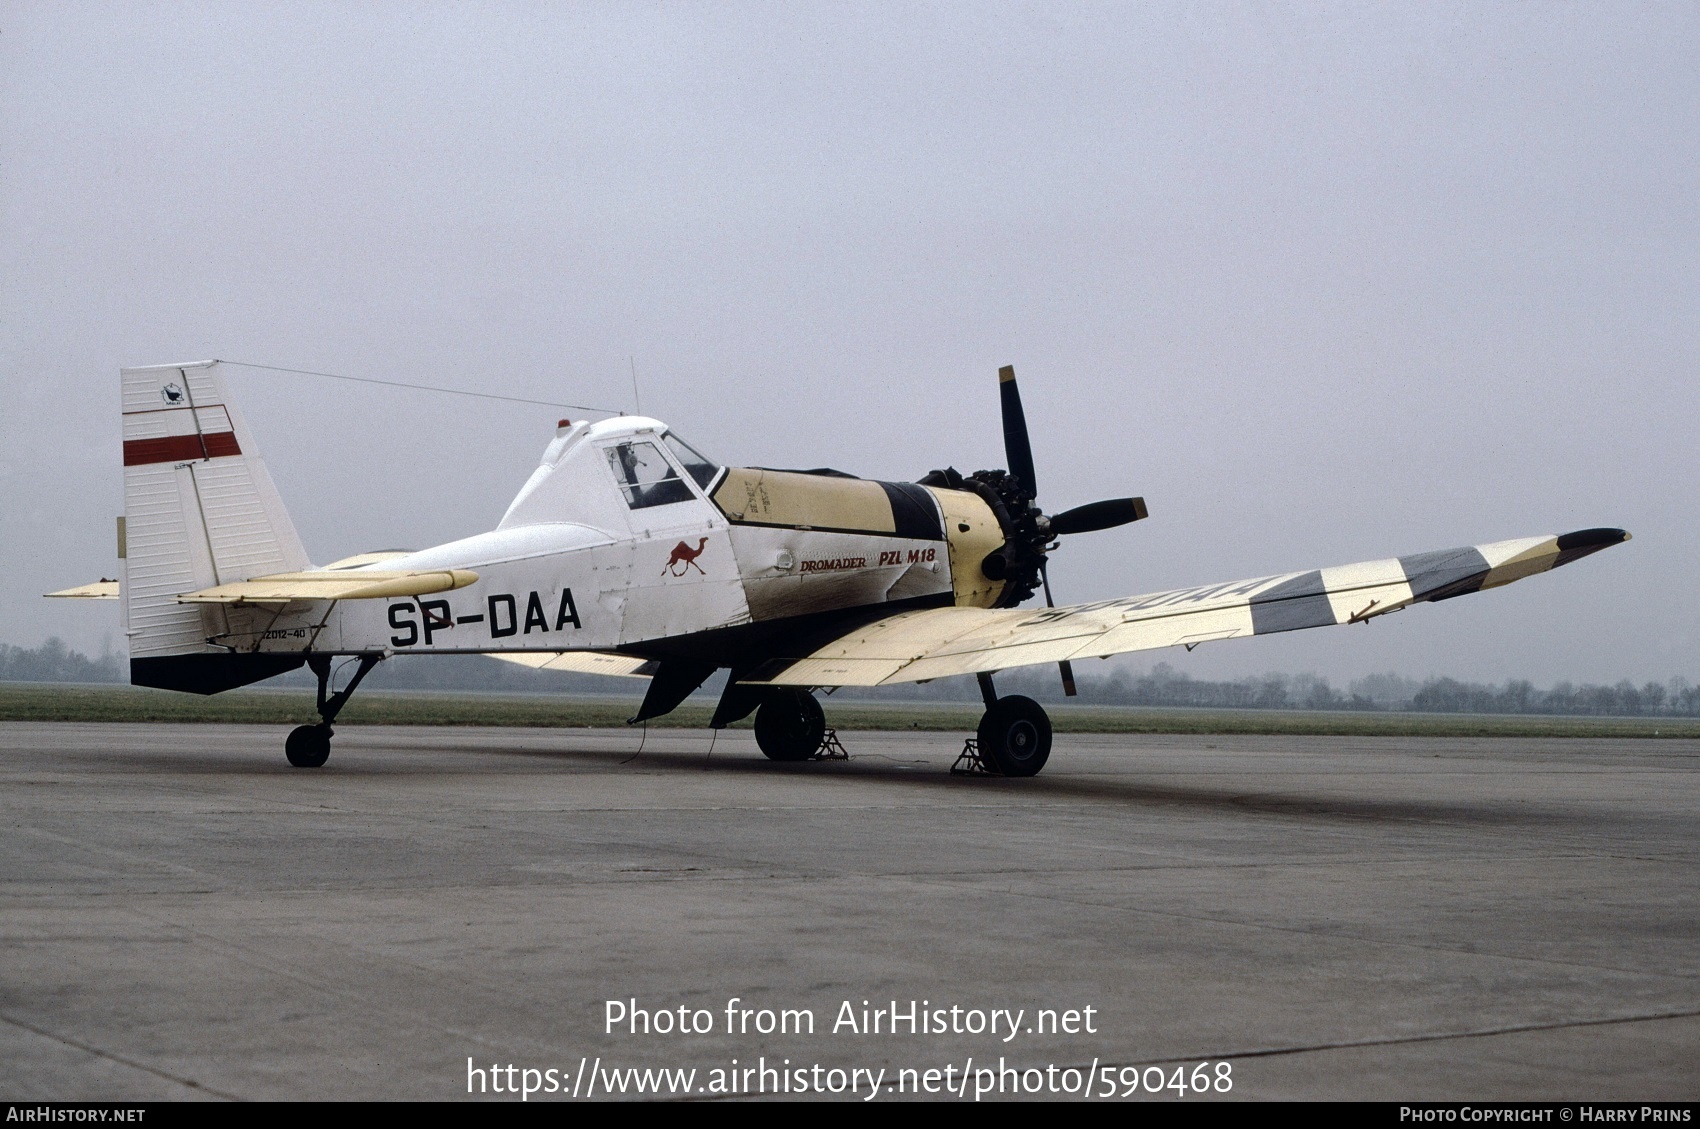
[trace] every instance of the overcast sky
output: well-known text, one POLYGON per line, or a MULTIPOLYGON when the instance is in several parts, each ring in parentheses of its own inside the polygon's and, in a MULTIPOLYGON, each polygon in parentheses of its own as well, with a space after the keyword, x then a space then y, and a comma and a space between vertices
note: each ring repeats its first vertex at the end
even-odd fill
MULTIPOLYGON (((1631 529, 1632 543, 1512 588, 1344 628, 1135 656, 1213 679, 1272 670, 1591 681, 1700 676, 1696 514, 1700 271, 1700 8, 1692 4, 648 4, 409 4, 0 4, 0 641, 30 646, 55 633, 83 649, 119 638, 115 605, 43 601, 40 592, 114 574, 113 517, 121 511, 118 367, 215 357, 631 409, 634 363, 644 407, 718 460, 914 479, 933 467, 1002 467, 995 370, 1018 368, 1047 509, 1138 492, 1151 520, 1068 542, 1051 571, 1065 603, 1606 524, 1631 529)), ((419 547, 491 528, 551 437, 557 411, 253 372, 234 388, 315 560, 378 547, 419 547)))

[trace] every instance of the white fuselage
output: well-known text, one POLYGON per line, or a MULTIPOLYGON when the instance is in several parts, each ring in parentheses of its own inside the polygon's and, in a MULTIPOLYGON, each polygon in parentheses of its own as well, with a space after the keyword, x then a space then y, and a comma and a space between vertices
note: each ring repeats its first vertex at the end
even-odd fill
POLYGON ((496 530, 366 566, 375 569, 467 569, 479 574, 473 585, 432 596, 220 609, 226 641, 242 650, 421 653, 643 649, 642 644, 790 617, 868 606, 963 603, 963 573, 986 585, 978 567, 953 566, 952 540, 977 551, 1001 541, 991 512, 969 495, 825 476, 696 465, 680 454, 658 420, 625 417, 562 428, 496 530), (909 520, 892 517, 901 502, 909 520))

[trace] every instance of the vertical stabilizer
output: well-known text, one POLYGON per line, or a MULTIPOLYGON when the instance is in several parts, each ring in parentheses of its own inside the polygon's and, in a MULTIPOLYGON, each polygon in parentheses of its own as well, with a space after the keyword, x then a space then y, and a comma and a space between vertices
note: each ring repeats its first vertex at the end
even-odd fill
MULTIPOLYGON (((230 636, 227 612, 222 607, 178 604, 177 595, 228 582, 309 567, 306 554, 243 419, 229 398, 217 361, 122 370, 123 451, 127 542, 122 598, 134 683, 184 689, 179 672, 188 668, 210 670, 233 666, 226 662, 149 662, 176 656, 228 656, 253 644, 230 636)), ((273 670, 230 683, 235 686, 277 672, 273 670)))

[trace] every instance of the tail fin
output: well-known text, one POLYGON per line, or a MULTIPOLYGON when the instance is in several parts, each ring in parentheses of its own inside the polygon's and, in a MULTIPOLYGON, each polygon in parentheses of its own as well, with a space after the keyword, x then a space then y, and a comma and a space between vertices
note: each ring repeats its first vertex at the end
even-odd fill
POLYGON ((223 607, 179 604, 176 596, 238 579, 308 568, 308 558, 241 415, 229 399, 217 361, 122 369, 123 446, 127 540, 122 606, 134 684, 210 693, 259 680, 301 664, 300 656, 238 654, 223 607))

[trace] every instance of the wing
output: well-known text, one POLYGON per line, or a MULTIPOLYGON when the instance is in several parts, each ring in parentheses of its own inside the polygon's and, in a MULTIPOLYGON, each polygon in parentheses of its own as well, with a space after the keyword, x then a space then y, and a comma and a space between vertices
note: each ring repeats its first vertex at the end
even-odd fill
POLYGON ((654 661, 616 653, 587 651, 573 652, 484 652, 489 657, 531 668, 628 677, 651 677, 660 666, 654 661))
POLYGON ((1124 653, 1164 647, 1363 621, 1422 602, 1434 602, 1499 586, 1555 568, 1630 538, 1622 529, 1591 529, 1559 536, 1535 537, 1303 572, 1143 595, 1114 601, 1039 609, 942 608, 903 613, 860 627, 808 653, 769 662, 742 681, 797 686, 880 685, 1124 653))

